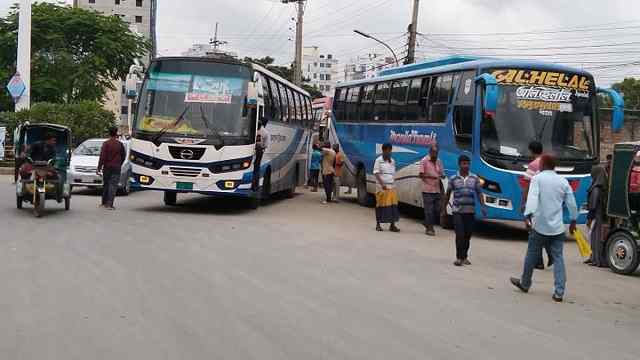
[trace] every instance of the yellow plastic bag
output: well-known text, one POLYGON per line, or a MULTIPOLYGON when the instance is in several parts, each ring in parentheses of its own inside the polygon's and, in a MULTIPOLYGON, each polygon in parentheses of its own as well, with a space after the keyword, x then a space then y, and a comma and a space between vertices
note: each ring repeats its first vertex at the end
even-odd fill
POLYGON ((587 257, 591 256, 592 252, 592 250, 589 244, 581 230, 577 229, 576 230, 573 235, 574 235, 578 248, 579 252, 582 257, 587 257))

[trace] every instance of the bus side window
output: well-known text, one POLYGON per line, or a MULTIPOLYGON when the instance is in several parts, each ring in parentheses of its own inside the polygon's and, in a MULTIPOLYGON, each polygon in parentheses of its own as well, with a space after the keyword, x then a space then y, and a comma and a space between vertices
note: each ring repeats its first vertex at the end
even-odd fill
POLYGON ((371 122, 373 119, 373 101, 375 93, 375 85, 367 85, 365 88, 362 101, 361 100, 360 121, 365 122, 371 122))
POLYGON ((414 122, 418 120, 420 112, 420 94, 422 83, 422 79, 418 78, 410 80, 407 97, 407 105, 405 109, 405 117, 406 121, 410 122, 414 122))
POLYGON ((420 93, 420 112, 418 122, 429 122, 429 108, 431 101, 430 99, 433 95, 433 89, 432 89, 435 85, 437 77, 428 77, 424 79, 420 93))
POLYGON ((389 93, 390 88, 388 83, 379 83, 377 86, 375 99, 374 112, 374 121, 387 121, 387 113, 389 105, 389 93))
POLYGON ((354 87, 349 89, 349 96, 347 102, 348 119, 357 122, 359 113, 359 103, 360 99, 361 87, 354 87))
POLYGON ((401 81, 397 81, 393 83, 391 91, 391 97, 390 102, 388 119, 394 121, 399 122, 403 122, 405 121, 407 98, 407 93, 409 86, 409 80, 403 80, 401 81))
POLYGON ((350 96, 352 89, 348 88, 342 88, 341 109, 341 120, 344 121, 349 122, 354 120, 349 116, 349 110, 350 106, 349 102, 350 96))
POLYGON ((266 115, 267 117, 272 119, 274 116, 274 107, 269 84, 269 80, 265 75, 261 75, 262 86, 263 90, 264 108, 262 115, 266 115))
POLYGON ((313 128, 315 120, 313 116, 313 110, 310 98, 308 96, 306 99, 307 114, 308 118, 308 122, 307 126, 310 128, 313 128))
POLYGON ((338 121, 340 121, 344 120, 344 109, 345 93, 347 89, 348 88, 337 88, 335 92, 334 105, 333 107, 335 116, 338 121))
POLYGON ((470 150, 472 146, 473 132, 474 100, 475 101, 475 72, 465 72, 460 77, 458 89, 453 101, 453 123, 456 142, 461 149, 470 150))
POLYGON ((279 84, 280 93, 281 101, 281 121, 285 123, 289 122, 290 120, 289 109, 289 101, 286 88, 281 84, 279 84))
POLYGON ((283 109, 280 95, 279 84, 275 81, 271 80, 269 83, 270 85, 272 97, 274 103, 274 107, 273 120, 279 122, 283 121, 282 116, 282 109, 283 109))
POLYGON ((446 122, 449 104, 451 89, 453 78, 452 74, 445 74, 438 77, 436 82, 432 82, 432 95, 429 96, 429 123, 442 123, 446 122))

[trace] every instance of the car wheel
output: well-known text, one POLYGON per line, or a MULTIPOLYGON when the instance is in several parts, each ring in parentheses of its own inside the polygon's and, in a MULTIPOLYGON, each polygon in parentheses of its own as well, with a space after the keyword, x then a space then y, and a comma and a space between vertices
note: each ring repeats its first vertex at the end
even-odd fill
POLYGON ((631 234, 625 231, 618 231, 611 235, 607 243, 607 259, 611 270, 618 274, 629 275, 636 271, 640 262, 640 255, 638 252, 638 244, 631 234))

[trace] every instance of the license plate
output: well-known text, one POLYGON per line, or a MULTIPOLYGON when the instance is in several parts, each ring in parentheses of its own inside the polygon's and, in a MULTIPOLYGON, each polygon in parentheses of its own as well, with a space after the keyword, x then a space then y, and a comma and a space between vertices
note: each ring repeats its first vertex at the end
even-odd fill
POLYGON ((181 182, 177 182, 176 185, 176 189, 179 190, 193 190, 193 183, 181 182))

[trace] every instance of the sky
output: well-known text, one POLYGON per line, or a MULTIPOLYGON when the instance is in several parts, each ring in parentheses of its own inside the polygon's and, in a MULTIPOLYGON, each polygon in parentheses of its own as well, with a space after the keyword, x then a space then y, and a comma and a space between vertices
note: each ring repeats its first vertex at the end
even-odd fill
MULTIPOLYGON (((464 54, 508 58, 519 58, 543 60, 583 68, 593 73, 600 85, 608 85, 627 76, 640 76, 640 0, 420 0, 419 32, 417 54, 418 59, 430 59, 456 54, 464 54)), ((268 55, 274 57, 278 64, 289 64, 293 60, 294 48, 296 5, 282 4, 280 0, 159 0, 158 47, 160 55, 178 55, 195 43, 206 43, 213 35, 214 25, 219 22, 219 39, 228 42, 223 48, 243 56, 259 57, 268 55)), ((373 41, 353 34, 354 28, 369 33, 388 42, 401 58, 406 56, 406 30, 410 20, 412 0, 307 0, 305 8, 304 35, 304 46, 318 46, 323 53, 330 53, 341 62, 339 69, 352 58, 372 53, 388 55, 387 50, 373 41)), ((0 15, 4 15, 15 0, 0 0, 0 15)))

